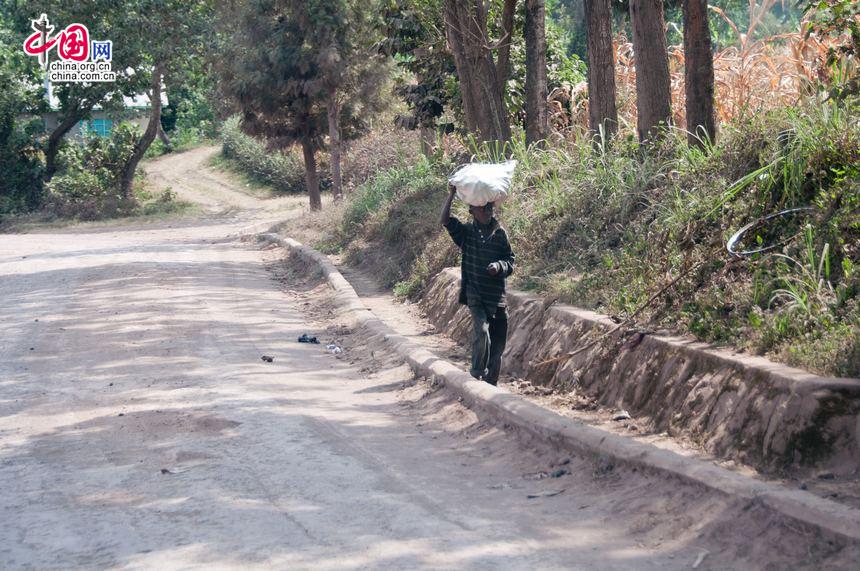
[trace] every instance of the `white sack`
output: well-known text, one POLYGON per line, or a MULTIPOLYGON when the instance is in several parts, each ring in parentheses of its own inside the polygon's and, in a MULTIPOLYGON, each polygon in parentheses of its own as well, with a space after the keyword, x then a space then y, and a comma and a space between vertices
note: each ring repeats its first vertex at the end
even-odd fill
POLYGON ((511 160, 500 164, 476 163, 465 165, 449 178, 449 183, 456 187, 457 198, 473 206, 483 206, 490 202, 498 204, 504 201, 507 197, 517 161, 511 160))

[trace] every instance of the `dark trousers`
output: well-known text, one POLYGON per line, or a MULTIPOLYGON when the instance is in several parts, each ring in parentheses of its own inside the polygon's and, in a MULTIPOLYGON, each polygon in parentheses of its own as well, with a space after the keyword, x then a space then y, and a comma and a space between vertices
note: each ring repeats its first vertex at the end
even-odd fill
POLYGON ((507 315, 506 308, 488 308, 479 304, 470 304, 469 308, 473 318, 474 327, 472 345, 472 357, 470 374, 477 379, 482 378, 491 385, 496 385, 500 374, 502 355, 506 346, 507 332, 507 315))

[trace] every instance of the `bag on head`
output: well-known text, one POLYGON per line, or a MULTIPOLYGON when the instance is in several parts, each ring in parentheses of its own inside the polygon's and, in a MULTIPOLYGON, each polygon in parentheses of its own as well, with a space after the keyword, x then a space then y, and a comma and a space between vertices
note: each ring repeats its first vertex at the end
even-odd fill
POLYGON ((449 177, 449 183, 455 187, 458 198, 471 206, 483 206, 489 203, 499 204, 507 198, 517 161, 511 160, 500 164, 492 163, 474 163, 463 166, 449 177))

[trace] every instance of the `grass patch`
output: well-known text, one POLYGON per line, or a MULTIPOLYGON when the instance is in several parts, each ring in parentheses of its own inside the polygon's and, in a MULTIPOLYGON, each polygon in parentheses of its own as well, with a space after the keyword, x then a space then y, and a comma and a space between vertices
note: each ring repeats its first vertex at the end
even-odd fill
POLYGON ((186 217, 199 213, 199 207, 195 204, 177 199, 176 194, 169 187, 158 191, 150 188, 141 176, 136 181, 134 189, 135 201, 123 208, 115 208, 102 212, 91 213, 83 218, 76 216, 58 216, 56 212, 43 210, 25 214, 4 216, 0 222, 0 233, 24 233, 42 229, 78 227, 98 227, 140 223, 153 223, 186 217))
MULTIPOLYGON (((239 127, 239 117, 232 117, 225 122, 221 130, 222 154, 236 170, 242 172, 249 180, 271 188, 278 193, 296 193, 305 191, 305 174, 303 160, 294 148, 283 151, 269 149, 266 143, 243 133, 239 127)), ((321 189, 327 186, 326 181, 321 179, 321 189)))
POLYGON ((227 173, 236 179, 236 186, 245 193, 254 197, 264 199, 272 198, 281 194, 273 187, 268 183, 253 175, 248 173, 243 167, 241 163, 234 159, 227 157, 222 153, 211 156, 207 165, 223 173, 227 173))

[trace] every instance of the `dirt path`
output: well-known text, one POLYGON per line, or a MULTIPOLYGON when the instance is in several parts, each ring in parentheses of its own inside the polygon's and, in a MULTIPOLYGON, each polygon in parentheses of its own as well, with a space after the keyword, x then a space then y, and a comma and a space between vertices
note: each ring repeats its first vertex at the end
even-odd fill
POLYGON ((331 310, 327 289, 308 274, 280 263, 281 254, 235 238, 245 226, 301 214, 304 198, 261 200, 248 195, 232 179, 205 167, 211 148, 160 159, 146 166, 152 180, 204 205, 209 212, 198 220, 145 228, 129 226, 0 236, 0 519, 0 569, 249 569, 687 569, 812 568, 844 565, 849 554, 811 534, 765 518, 761 508, 706 494, 700 490, 614 467, 599 459, 572 457, 516 438, 501 427, 483 426, 472 413, 368 346, 331 310), (322 346, 295 343, 302 332, 337 341, 347 350, 336 356, 322 346))
POLYGON ((283 196, 264 199, 254 196, 240 178, 222 170, 215 170, 209 166, 211 159, 220 151, 220 147, 200 147, 184 153, 167 155, 145 163, 143 167, 152 186, 159 190, 169 187, 183 199, 203 206, 209 213, 222 216, 232 215, 256 222, 267 221, 275 222, 307 209, 307 199, 299 196, 283 196))

